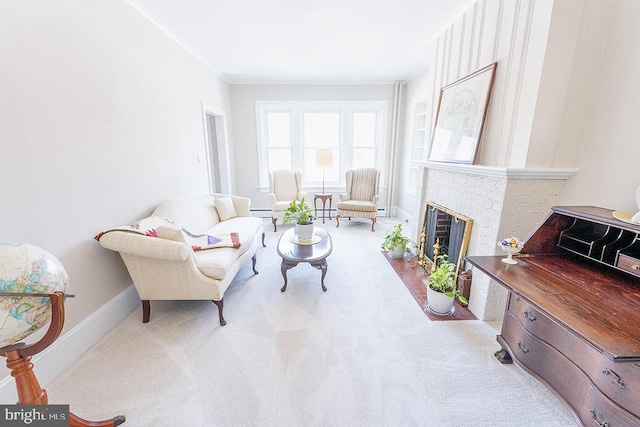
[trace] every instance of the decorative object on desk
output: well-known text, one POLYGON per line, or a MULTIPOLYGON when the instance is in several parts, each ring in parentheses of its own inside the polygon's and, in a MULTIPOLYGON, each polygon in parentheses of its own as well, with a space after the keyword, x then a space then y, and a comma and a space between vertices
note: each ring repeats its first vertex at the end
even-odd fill
MULTIPOLYGON (((68 276, 60 261, 51 254, 43 249, 23 243, 0 243, 0 314, 1 318, 0 337, 0 356, 6 357, 6 363, 15 381, 19 405, 48 405, 48 397, 46 391, 42 389, 33 371, 32 356, 41 352, 52 344, 59 337, 64 325, 64 307, 65 293, 69 285, 68 276), (27 344, 20 341, 39 329, 50 320, 50 325, 45 334, 35 343, 27 344)), ((85 420, 69 412, 69 426, 95 426, 114 427, 125 422, 125 417, 120 415, 108 420, 94 422, 85 420)))
POLYGON ((323 171, 322 190, 322 194, 326 194, 325 191, 325 168, 333 166, 333 149, 318 149, 316 152, 316 166, 321 167, 323 171))
POLYGON ((454 311, 453 303, 456 297, 464 304, 468 304, 467 299, 461 295, 456 282, 456 264, 448 261, 448 257, 445 253, 437 256, 435 261, 437 264, 435 271, 431 272, 426 280, 428 310, 434 314, 442 316, 451 315, 454 311))
POLYGON ((474 163, 478 145, 486 116, 497 63, 493 63, 441 89, 435 126, 432 138, 429 160, 434 161, 470 164, 474 163))
POLYGON ((402 234, 402 223, 398 223, 393 228, 385 237, 381 247, 382 250, 389 253, 390 257, 394 259, 403 259, 405 254, 406 253, 410 252, 410 248, 411 240, 402 234))
POLYGON ((636 194, 636 202, 638 206, 638 212, 636 213, 629 211, 615 211, 612 213, 613 217, 621 221, 637 225, 640 224, 640 186, 637 187, 636 194))
POLYGON ((510 237, 510 238, 502 240, 501 242, 498 242, 498 246, 500 246, 503 251, 507 253, 507 258, 500 259, 503 262, 509 264, 517 264, 517 261, 513 259, 513 255, 517 254, 521 251, 523 247, 523 243, 518 240, 518 239, 514 237, 510 237))
POLYGON ((292 200, 289 206, 285 211, 282 223, 285 225, 294 222, 296 225, 296 233, 299 240, 311 240, 313 233, 313 228, 314 212, 307 204, 304 197, 299 201, 292 200))

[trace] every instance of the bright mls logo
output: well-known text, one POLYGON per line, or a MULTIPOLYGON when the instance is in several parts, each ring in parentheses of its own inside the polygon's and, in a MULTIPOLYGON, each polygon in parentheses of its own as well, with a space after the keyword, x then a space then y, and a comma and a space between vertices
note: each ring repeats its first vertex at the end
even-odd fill
POLYGON ((0 405, 0 425, 8 427, 22 426, 39 427, 69 427, 69 405, 0 405))

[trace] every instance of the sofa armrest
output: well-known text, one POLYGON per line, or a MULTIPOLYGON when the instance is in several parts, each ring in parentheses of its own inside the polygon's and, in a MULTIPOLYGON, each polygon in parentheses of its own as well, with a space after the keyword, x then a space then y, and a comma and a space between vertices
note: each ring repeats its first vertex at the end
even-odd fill
POLYGON ((378 204, 379 199, 379 195, 375 195, 372 200, 373 204, 376 205, 378 204))
POLYGON ((277 203, 277 196, 273 192, 268 194, 268 200, 269 200, 271 204, 273 204, 277 203))
POLYGON ((350 194, 348 193, 341 193, 343 194, 339 194, 339 200, 341 201, 345 201, 350 200, 350 194))
POLYGON ((169 240, 146 236, 140 234, 123 231, 112 231, 106 233, 100 237, 99 242, 105 248, 119 252, 153 259, 173 261, 182 261, 187 259, 193 251, 186 244, 169 240))

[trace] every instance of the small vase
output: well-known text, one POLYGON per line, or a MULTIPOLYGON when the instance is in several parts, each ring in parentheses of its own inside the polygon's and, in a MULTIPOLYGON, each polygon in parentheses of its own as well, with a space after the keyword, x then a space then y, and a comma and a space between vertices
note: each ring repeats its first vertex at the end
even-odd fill
POLYGON ((504 258, 500 260, 503 262, 509 264, 517 264, 517 261, 513 259, 513 255, 517 254, 521 251, 522 247, 514 247, 506 245, 501 245, 499 244, 503 251, 507 252, 507 258, 504 258))
POLYGON ((631 221, 636 223, 640 223, 640 187, 639 185, 636 191, 636 200, 638 207, 639 211, 631 218, 631 221))

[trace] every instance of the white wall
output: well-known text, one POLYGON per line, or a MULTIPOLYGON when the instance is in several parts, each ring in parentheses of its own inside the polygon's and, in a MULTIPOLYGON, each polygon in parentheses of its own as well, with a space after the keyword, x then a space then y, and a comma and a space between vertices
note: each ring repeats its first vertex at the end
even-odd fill
MULTIPOLYGON (((391 124, 394 86, 390 84, 370 85, 295 85, 249 84, 231 86, 234 145, 236 162, 236 194, 251 198, 252 202, 252 209, 269 211, 264 216, 270 216, 270 204, 267 197, 268 192, 259 190, 256 116, 255 101, 260 100, 312 101, 323 100, 357 101, 364 100, 383 100, 388 101, 388 119, 386 140, 388 147, 392 128, 391 124)), ((386 197, 386 190, 382 190, 380 199, 382 207, 386 197)), ((304 189, 308 191, 318 191, 319 189, 304 189)), ((380 186, 387 185, 385 180, 380 186)), ((334 209, 337 198, 334 197, 334 209)), ((331 192, 338 193, 337 189, 331 192)))
POLYGON ((580 144, 578 173, 566 183, 562 196, 562 204, 581 204, 594 205, 616 210, 638 211, 639 207, 635 204, 635 192, 640 182, 640 170, 638 159, 640 151, 640 121, 637 116, 640 103, 640 32, 640 2, 633 0, 618 0, 606 2, 614 6, 602 12, 600 3, 592 1, 589 19, 598 22, 596 14, 604 14, 606 27, 596 35, 603 43, 603 48, 594 50, 584 49, 580 68, 595 68, 597 72, 595 88, 591 94, 592 99, 586 108, 579 97, 572 102, 572 110, 588 108, 588 118, 572 132, 580 134, 580 144), (594 65, 593 57, 599 61, 594 65))
POLYGON ((1 240, 26 242, 47 249, 60 259, 70 276, 71 290, 77 298, 67 300, 65 332, 85 319, 131 284, 131 280, 118 254, 102 248, 92 237, 105 228, 124 224, 148 214, 162 200, 175 196, 198 196, 208 191, 201 101, 224 111, 229 111, 229 87, 126 2, 73 0, 58 2, 33 0, 26 2, 2 2, 0 14, 0 142, 3 146, 0 161, 0 183, 2 202, 1 240))

